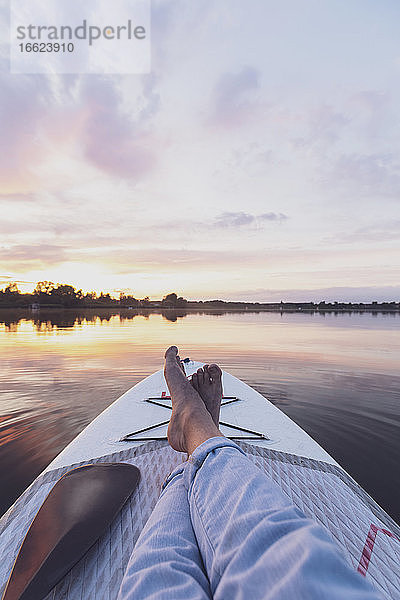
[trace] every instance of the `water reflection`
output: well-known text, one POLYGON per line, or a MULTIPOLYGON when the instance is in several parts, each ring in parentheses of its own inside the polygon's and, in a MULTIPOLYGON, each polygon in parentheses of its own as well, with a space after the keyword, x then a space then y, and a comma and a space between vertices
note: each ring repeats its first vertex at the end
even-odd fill
POLYGON ((45 311, 33 315, 23 311, 0 311, 0 347, 2 359, 0 374, 1 407, 0 412, 0 476, 3 483, 0 494, 0 512, 4 511, 32 480, 77 433, 124 391, 161 366, 163 350, 172 343, 179 345, 183 355, 206 361, 213 360, 257 389, 302 426, 320 443, 396 518, 400 521, 400 476, 397 465, 400 446, 400 377, 398 371, 400 353, 399 314, 335 313, 323 314, 207 311, 199 312, 168 309, 157 313, 140 310, 119 312, 111 310, 45 311))
POLYGON ((17 332, 20 326, 28 320, 33 324, 37 332, 42 332, 51 331, 55 329, 72 329, 85 323, 106 323, 117 316, 121 322, 132 320, 140 316, 148 320, 152 314, 160 314, 166 320, 173 323, 191 314, 209 314, 218 315, 227 314, 220 311, 218 311, 195 313, 183 310, 169 309, 161 310, 154 312, 146 310, 135 310, 123 312, 108 310, 83 311, 79 314, 74 313, 63 310, 52 309, 51 311, 47 311, 43 310, 31 316, 27 314, 27 311, 17 311, 11 310, 6 312, 0 310, 0 323, 4 325, 6 331, 11 332, 17 332))
POLYGON ((152 310, 140 309, 81 309, 80 311, 52 308, 31 313, 24 309, 16 309, 0 310, 0 324, 4 325, 6 331, 16 332, 22 324, 28 321, 32 323, 38 332, 52 331, 54 329, 72 329, 85 323, 106 323, 117 318, 120 322, 131 321, 138 317, 148 320, 153 316, 158 315, 167 321, 174 323, 183 318, 198 315, 206 315, 214 317, 223 316, 258 317, 267 315, 274 320, 280 319, 287 321, 309 321, 316 318, 334 326, 362 326, 368 323, 368 327, 372 326, 373 321, 379 321, 379 327, 385 326, 382 319, 389 323, 390 328, 394 322, 397 327, 400 321, 400 312, 337 311, 325 312, 310 311, 301 313, 280 311, 269 312, 257 310, 251 311, 208 309, 195 310, 181 309, 156 309, 152 310))

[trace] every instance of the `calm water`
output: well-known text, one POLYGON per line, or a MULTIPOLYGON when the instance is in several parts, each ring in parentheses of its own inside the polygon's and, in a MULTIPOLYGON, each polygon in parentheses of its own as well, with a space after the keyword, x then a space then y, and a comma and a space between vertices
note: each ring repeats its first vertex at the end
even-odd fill
POLYGON ((175 344, 181 348, 181 355, 208 362, 214 361, 261 392, 299 424, 331 454, 396 520, 400 522, 400 471, 398 467, 400 444, 400 316, 396 314, 284 314, 274 313, 182 314, 178 313, 139 315, 129 312, 121 316, 108 311, 96 315, 92 312, 53 312, 32 318, 23 312, 1 311, 0 316, 0 344, 1 358, 0 381, 1 400, 0 415, 0 513, 4 512, 25 488, 62 449, 98 414, 121 394, 144 377, 161 367, 163 351, 168 345, 175 344))

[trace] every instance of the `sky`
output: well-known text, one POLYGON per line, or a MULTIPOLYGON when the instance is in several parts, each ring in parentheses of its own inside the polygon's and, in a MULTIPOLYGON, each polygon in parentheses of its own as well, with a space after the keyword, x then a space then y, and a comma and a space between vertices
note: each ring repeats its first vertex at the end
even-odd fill
POLYGON ((152 69, 146 75, 10 75, 6 31, 8 8, 3 6, 0 70, 0 288, 15 280, 23 291, 31 291, 38 280, 70 283, 78 288, 159 298, 172 291, 189 299, 214 299, 259 301, 400 300, 400 206, 400 5, 397 0, 192 0, 152 0, 152 69))

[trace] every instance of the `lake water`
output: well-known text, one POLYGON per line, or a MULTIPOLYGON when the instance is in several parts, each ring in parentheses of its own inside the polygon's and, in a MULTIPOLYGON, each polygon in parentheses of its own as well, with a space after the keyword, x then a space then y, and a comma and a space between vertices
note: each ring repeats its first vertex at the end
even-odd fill
POLYGON ((4 512, 26 487, 46 466, 92 419, 130 387, 162 366, 163 351, 171 344, 179 345, 181 356, 215 363, 251 385, 297 422, 351 474, 395 520, 400 521, 400 471, 398 466, 400 450, 400 314, 370 314, 234 313, 194 313, 136 314, 132 310, 120 315, 110 311, 52 312, 31 316, 27 313, 2 310, 0 314, 0 347, 1 357, 0 380, 0 513, 4 512))

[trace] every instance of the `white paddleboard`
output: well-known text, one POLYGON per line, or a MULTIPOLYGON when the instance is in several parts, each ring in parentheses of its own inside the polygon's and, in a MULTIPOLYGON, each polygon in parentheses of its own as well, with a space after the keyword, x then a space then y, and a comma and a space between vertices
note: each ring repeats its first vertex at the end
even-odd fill
MULTIPOLYGON (((171 402, 162 369, 134 386, 103 412, 74 439, 20 497, 0 521, 0 593, 4 589, 21 543, 31 522, 49 491, 63 474, 80 465, 102 462, 126 462, 139 466, 142 476, 139 486, 107 531, 49 595, 47 599, 96 600, 116 598, 123 574, 135 543, 157 500, 162 482, 174 467, 187 457, 170 449, 166 439, 166 431, 171 412, 171 402)), ((281 486, 284 493, 307 515, 315 519, 327 529, 350 565, 368 579, 387 598, 400 598, 400 528, 340 466, 334 459, 294 422, 254 389, 228 373, 223 372, 224 397, 221 410, 221 431, 239 444, 254 463, 281 486)), ((189 378, 203 363, 191 361, 184 365, 189 378)))

